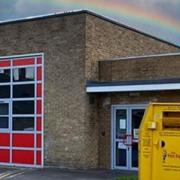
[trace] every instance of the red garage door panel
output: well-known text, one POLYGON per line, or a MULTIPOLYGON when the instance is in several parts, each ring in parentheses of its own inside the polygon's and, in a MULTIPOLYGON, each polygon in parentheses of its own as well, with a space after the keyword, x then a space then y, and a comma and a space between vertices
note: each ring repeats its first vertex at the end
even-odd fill
POLYGON ((39 82, 39 84, 37 84, 37 97, 42 97, 42 86, 39 82))
POLYGON ((38 134, 37 137, 37 147, 40 148, 41 148, 42 142, 41 138, 41 134, 38 134))
POLYGON ((42 101, 41 100, 37 100, 37 114, 41 114, 42 112, 42 101))
POLYGON ((37 80, 40 81, 42 80, 42 67, 38 67, 37 70, 37 80))
POLYGON ((37 60, 37 64, 42 64, 42 57, 38 57, 37 60))
POLYGON ((37 165, 41 165, 42 160, 41 151, 37 151, 37 163, 36 161, 37 165))
POLYGON ((12 161, 13 163, 26 164, 34 164, 34 151, 26 150, 13 150, 12 155, 12 161))
POLYGON ((0 133, 0 146, 9 146, 10 144, 10 134, 6 133, 0 133))
POLYGON ((16 66, 27 65, 31 65, 35 63, 34 60, 34 58, 25 58, 27 59, 23 59, 15 60, 13 61, 13 65, 16 66))
POLYGON ((13 146, 16 147, 34 147, 34 134, 13 134, 13 146))
POLYGON ((0 149, 0 162, 7 163, 11 162, 10 161, 10 151, 8 150, 0 149))
POLYGON ((37 131, 41 131, 42 130, 41 125, 42 127, 42 121, 41 117, 37 117, 37 131))
POLYGON ((10 66, 10 61, 0 61, 0 67, 6 67, 10 66))

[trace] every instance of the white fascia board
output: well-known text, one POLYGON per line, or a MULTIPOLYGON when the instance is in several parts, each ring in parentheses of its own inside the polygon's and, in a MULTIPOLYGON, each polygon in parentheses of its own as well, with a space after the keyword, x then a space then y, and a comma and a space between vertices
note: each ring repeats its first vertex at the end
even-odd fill
POLYGON ((152 91, 169 90, 179 90, 180 88, 180 83, 170 83, 166 84, 152 84, 136 85, 128 85, 112 86, 109 85, 105 86, 98 86, 86 87, 86 92, 88 93, 92 93, 109 92, 125 92, 142 91, 152 91))

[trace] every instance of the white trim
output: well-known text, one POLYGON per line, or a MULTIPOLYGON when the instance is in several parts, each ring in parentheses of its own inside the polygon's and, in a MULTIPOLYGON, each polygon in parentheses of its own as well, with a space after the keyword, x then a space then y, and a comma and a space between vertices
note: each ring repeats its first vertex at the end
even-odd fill
POLYGON ((10 127, 11 125, 10 129, 9 134, 10 132, 10 147, 9 145, 10 149, 10 155, 9 153, 10 157, 10 163, 12 163, 13 157, 13 149, 12 151, 13 143, 13 132, 12 134, 13 126, 13 116, 12 118, 13 110, 13 100, 12 102, 13 94, 13 67, 12 69, 13 65, 13 61, 11 59, 10 74, 10 99, 9 99, 11 107, 10 118, 9 116, 10 120, 10 127))
MULTIPOLYGON (((11 148, 8 146, 0 146, 0 149, 7 150, 11 150, 9 149, 16 150, 27 150, 34 151, 35 149, 34 147, 20 147, 14 146, 11 148)), ((36 150, 40 151, 42 149, 40 148, 35 148, 37 149, 36 150)))
POLYGON ((44 53, 42 52, 38 53, 34 53, 24 54, 18 55, 4 56, 0 56, 0 61, 1 59, 8 60, 15 60, 20 58, 31 57, 36 56, 34 57, 39 56, 40 56, 40 57, 44 55, 44 53))
MULTIPOLYGON (((164 57, 175 56, 179 56, 180 54, 180 52, 176 53, 172 53, 158 54, 147 55, 141 56, 134 56, 122 57, 118 58, 106 59, 107 62, 108 61, 113 61, 124 60, 139 59, 145 58, 158 57, 164 57)), ((98 62, 104 62, 105 60, 101 60, 98 62)))
MULTIPOLYGON (((42 81, 23 81, 19 82, 13 82, 13 85, 22 85, 31 84, 38 83, 42 83, 42 81)), ((4 83, 0 83, 0 86, 8 85, 12 85, 11 84, 10 82, 2 82, 4 83)))
MULTIPOLYGON (((35 100, 34 103, 34 165, 36 165, 37 157, 37 132, 36 134, 37 127, 36 129, 37 125, 36 127, 37 123, 37 100, 35 100)), ((37 83, 35 83, 34 86, 34 97, 37 98, 37 83)), ((34 70, 34 76, 36 82, 37 80, 37 67, 34 68, 35 72, 34 70)), ((35 59, 35 64, 37 64, 37 56, 35 59)))
MULTIPOLYGON (((44 116, 45 118, 44 113, 44 96, 45 86, 44 82, 46 81, 44 81, 45 75, 45 62, 44 62, 45 60, 44 53, 42 53, 42 81, 41 79, 42 83, 41 82, 42 86, 42 110, 40 118, 41 116, 41 133, 42 131, 41 140, 41 148, 42 148, 41 152, 41 156, 42 162, 41 167, 44 167, 44 156, 45 152, 43 151, 45 151, 44 146, 45 148, 44 137, 45 139, 44 134, 45 129, 44 124, 44 116)), ((36 116, 38 116, 37 114, 36 116)))
MULTIPOLYGON (((29 65, 20 65, 12 66, 12 70, 13 69, 21 68, 25 68, 36 67, 41 67, 41 64, 33 64, 29 65)), ((11 69, 10 66, 5 66, 7 67, 1 67, 2 71, 3 70, 11 69)), ((5 59, 5 61, 12 61, 12 59, 5 59)), ((4 59, 0 59, 0 60, 4 61, 4 59)), ((25 82, 23 81, 18 81, 21 82, 25 82)), ((40 57, 39 55, 38 57, 40 57)), ((1 57, 0 56, 0 58, 1 58, 1 57)), ((18 60, 19 60, 19 59, 18 58, 18 60)), ((16 81, 15 80, 15 82, 16 82, 16 81)))
POLYGON ((12 134, 14 135, 15 134, 28 134, 36 136, 35 135, 35 130, 30 131, 26 131, 20 130, 22 131, 18 130, 20 131, 14 130, 12 130, 12 134))
MULTIPOLYGON (((31 65, 16 65, 12 67, 12 69, 17 69, 17 68, 33 68, 33 67, 41 67, 41 64, 31 64, 31 65)), ((21 59, 18 59, 18 60, 21 60, 21 59)), ((35 56, 36 59, 37 57, 35 56)), ((38 56, 39 58, 40 56, 38 56)), ((29 57, 30 58, 30 57, 29 57)), ((22 58, 23 59, 23 58, 22 58)), ((17 59, 16 59, 17 60, 17 59)))
POLYGON ((34 115, 35 114, 12 114, 12 117, 32 117, 33 119, 34 115))
POLYGON ((111 169, 114 169, 114 128, 115 130, 114 125, 114 108, 115 107, 111 106, 111 169))
MULTIPOLYGON (((20 21, 33 20, 40 18, 46 18, 51 17, 57 15, 64 15, 73 13, 77 13, 83 11, 88 11, 84 9, 75 9, 77 10, 69 11, 63 11, 52 13, 38 15, 30 16, 23 18, 18 18, 10 20, 4 20, 0 21, 0 24, 7 23, 11 23, 20 21)), ((92 11, 91 11, 89 12, 94 12, 92 11)))
POLYGON ((169 90, 179 90, 180 88, 180 83, 168 83, 164 84, 152 84, 136 85, 127 85, 113 86, 109 85, 105 86, 98 86, 86 87, 86 92, 88 93, 92 93, 109 92, 124 92, 141 91, 152 91, 169 90))
POLYGON ((0 165, 5 166, 9 166, 14 167, 14 166, 18 167, 22 167, 35 168, 33 167, 38 168, 44 168, 42 166, 38 165, 34 166, 34 165, 27 164, 23 164, 11 163, 0 163, 0 165))

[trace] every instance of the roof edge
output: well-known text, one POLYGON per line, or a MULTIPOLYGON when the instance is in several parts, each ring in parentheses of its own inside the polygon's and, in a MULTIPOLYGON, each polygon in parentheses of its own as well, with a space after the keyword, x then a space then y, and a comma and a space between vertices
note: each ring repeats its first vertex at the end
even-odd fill
POLYGON ((137 59, 141 60, 139 59, 150 58, 154 58, 163 57, 167 57, 180 56, 180 52, 176 52, 178 53, 172 53, 158 54, 154 54, 139 56, 133 56, 121 57, 117 57, 109 59, 99 60, 99 62, 115 61, 124 60, 132 60, 137 59))
POLYGON ((177 48, 180 48, 180 45, 175 44, 171 42, 167 41, 152 35, 144 32, 135 28, 129 26, 116 21, 107 17, 96 13, 92 11, 85 9, 81 9, 83 10, 78 10, 66 12, 55 13, 43 15, 27 17, 27 18, 18 19, 6 21, 0 21, 0 26, 4 25, 13 24, 19 23, 32 21, 44 19, 57 17, 61 17, 66 16, 80 14, 85 13, 99 18, 103 20, 107 21, 111 23, 122 27, 133 31, 149 37, 151 38, 167 44, 173 46, 177 48))
POLYGON ((52 13, 43 15, 31 16, 25 18, 21 18, 15 19, 4 21, 0 21, 0 26, 4 25, 13 24, 26 22, 39 20, 44 19, 59 17, 74 15, 78 14, 87 13, 89 12, 90 15, 90 11, 86 10, 73 10, 75 11, 60 12, 56 13, 52 13))
POLYGON ((98 86, 96 87, 103 86, 116 86, 123 85, 121 86, 126 85, 134 85, 151 84, 163 84, 167 83, 165 84, 179 83, 180 85, 180 78, 167 78, 169 79, 164 79, 148 80, 131 80, 115 81, 95 81, 87 80, 86 83, 86 87, 91 87, 98 86))
POLYGON ((102 93, 121 92, 136 92, 155 91, 174 90, 179 90, 180 88, 180 79, 165 79, 161 80, 143 80, 135 81, 137 80, 131 81, 125 81, 107 82, 86 82, 86 92, 89 93, 102 93))

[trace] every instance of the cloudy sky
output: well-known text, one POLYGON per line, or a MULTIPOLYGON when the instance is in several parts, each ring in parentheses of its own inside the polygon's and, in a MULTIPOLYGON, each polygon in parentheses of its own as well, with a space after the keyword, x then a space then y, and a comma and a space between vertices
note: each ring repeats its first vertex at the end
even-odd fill
POLYGON ((130 26, 139 30, 158 37, 162 39, 180 46, 180 0, 0 0, 0 21, 5 21, 20 18, 24 18, 30 16, 32 16, 69 11, 84 9, 90 10, 102 15, 110 18, 126 25, 130 26))

